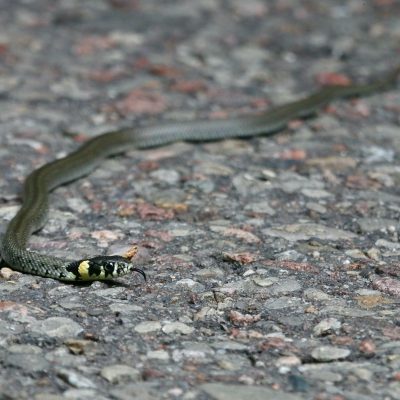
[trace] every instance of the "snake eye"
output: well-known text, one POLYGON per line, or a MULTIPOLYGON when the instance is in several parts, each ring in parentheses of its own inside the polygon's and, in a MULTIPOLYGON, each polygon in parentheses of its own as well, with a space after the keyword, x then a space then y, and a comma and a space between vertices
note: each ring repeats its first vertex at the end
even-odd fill
POLYGON ((114 262, 106 262, 104 266, 105 274, 106 276, 111 275, 113 275, 115 269, 115 265, 114 262))

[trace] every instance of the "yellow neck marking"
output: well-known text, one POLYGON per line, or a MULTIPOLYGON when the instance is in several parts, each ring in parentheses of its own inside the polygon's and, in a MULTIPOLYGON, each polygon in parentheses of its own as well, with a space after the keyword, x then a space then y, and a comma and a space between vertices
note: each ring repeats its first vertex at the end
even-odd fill
POLYGON ((83 260, 79 265, 78 270, 81 279, 89 279, 89 261, 87 260, 83 260))

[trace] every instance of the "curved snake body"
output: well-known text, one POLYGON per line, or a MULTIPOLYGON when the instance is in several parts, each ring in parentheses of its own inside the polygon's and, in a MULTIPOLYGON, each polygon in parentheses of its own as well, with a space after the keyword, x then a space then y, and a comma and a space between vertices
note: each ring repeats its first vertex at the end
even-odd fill
POLYGON ((51 162, 32 172, 25 181, 22 195, 23 203, 15 217, 10 221, 2 242, 1 253, 3 260, 14 269, 26 273, 68 281, 110 279, 135 270, 145 276, 142 270, 135 268, 128 259, 118 256, 98 256, 88 259, 76 261, 67 260, 30 251, 26 249, 30 235, 44 226, 46 221, 49 207, 49 193, 59 186, 88 174, 107 157, 124 152, 132 148, 143 149, 160 146, 179 141, 189 141, 193 142, 212 141, 237 137, 243 138, 263 134, 270 134, 285 128, 292 119, 309 117, 334 99, 368 95, 394 86, 400 71, 399 66, 383 79, 370 83, 345 86, 327 86, 303 99, 276 107, 260 115, 246 116, 224 120, 202 120, 187 122, 174 122, 134 129, 129 128, 103 134, 88 141, 75 151, 63 158, 51 162))

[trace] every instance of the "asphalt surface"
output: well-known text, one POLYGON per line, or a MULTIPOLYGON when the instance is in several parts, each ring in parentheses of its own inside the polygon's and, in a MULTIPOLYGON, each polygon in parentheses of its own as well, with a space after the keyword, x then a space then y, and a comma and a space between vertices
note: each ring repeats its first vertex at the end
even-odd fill
MULTIPOLYGON (((81 399, 154 399, 215 400, 264 399, 363 400, 400 398, 399 238, 400 192, 400 83, 389 91, 361 99, 335 102, 309 121, 293 121, 287 129, 269 137, 201 144, 179 143, 149 151, 136 151, 108 160, 90 176, 56 190, 52 195, 52 211, 46 227, 32 237, 29 248, 42 253, 77 259, 98 254, 121 254, 135 244, 140 248, 135 263, 149 275, 147 283, 136 273, 112 283, 68 284, 1 269, 0 288, 0 399, 36 400, 81 399)), ((76 148, 82 141, 108 130, 163 121, 226 117, 256 113, 306 95, 322 84, 362 82, 381 76, 400 63, 400 3, 395 0, 310 1, 126 0, 93 1, 1 1, 0 7, 0 239, 21 201, 19 194, 25 176, 39 166, 76 148)))

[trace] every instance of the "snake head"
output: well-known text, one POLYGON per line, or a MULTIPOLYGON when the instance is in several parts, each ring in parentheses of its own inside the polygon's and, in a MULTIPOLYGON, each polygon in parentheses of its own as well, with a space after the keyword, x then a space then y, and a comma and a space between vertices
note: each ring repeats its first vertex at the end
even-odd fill
POLYGON ((98 280, 115 278, 132 272, 137 272, 141 274, 146 281, 146 276, 143 270, 140 269, 133 266, 132 262, 127 258, 116 256, 98 256, 88 259, 72 262, 65 267, 69 274, 73 274, 75 280, 98 280))

